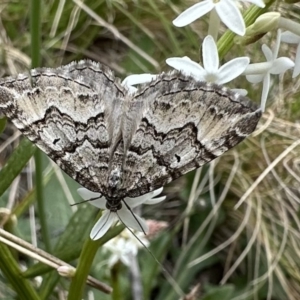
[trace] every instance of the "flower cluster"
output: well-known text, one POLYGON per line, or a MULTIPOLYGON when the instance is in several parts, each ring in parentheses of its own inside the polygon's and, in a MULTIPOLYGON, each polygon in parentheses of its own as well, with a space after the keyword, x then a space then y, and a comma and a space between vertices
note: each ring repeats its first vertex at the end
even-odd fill
POLYGON ((108 265, 111 267, 120 261, 126 266, 130 267, 132 257, 137 255, 138 249, 142 247, 141 241, 145 246, 149 246, 149 241, 143 233, 139 232, 135 233, 136 237, 126 228, 121 234, 114 238, 108 241, 103 247, 104 250, 110 252, 111 254, 108 261, 108 265))
MULTIPOLYGON (((227 83, 241 74, 246 76, 247 80, 252 83, 256 83, 263 82, 261 101, 261 108, 264 112, 270 87, 270 74, 279 75, 295 66, 293 77, 297 76, 300 72, 300 47, 298 46, 296 58, 296 64, 288 57, 278 57, 279 49, 281 41, 292 43, 300 44, 300 35, 290 32, 286 32, 281 36, 281 32, 279 28, 276 42, 272 51, 266 44, 262 45, 262 50, 267 62, 249 64, 250 60, 248 57, 244 57, 236 58, 219 67, 219 60, 217 47, 215 43, 215 37, 208 35, 204 40, 202 46, 202 55, 204 68, 187 57, 177 58, 170 58, 166 60, 167 64, 174 68, 192 76, 200 80, 222 84, 227 83)), ((209 0, 205 0, 191 7, 178 16, 173 22, 174 25, 179 27, 187 25, 214 9, 219 17, 228 28, 237 34, 242 35, 246 33, 244 22, 239 10, 236 5, 237 1, 225 0, 221 0, 216 2, 209 0)), ((255 34, 256 28, 265 30, 270 29, 270 26, 276 26, 285 25, 285 29, 289 25, 295 32, 296 24, 288 25, 277 15, 271 14, 257 19, 257 24, 253 24, 247 33, 255 34)), ((265 7, 263 1, 257 0, 252 1, 248 1, 261 7, 265 7)), ((244 95, 248 93, 244 90, 237 90, 244 95)))
MULTIPOLYGON (((245 25, 243 17, 239 9, 237 1, 233 0, 221 0, 217 1, 211 0, 204 0, 192 6, 180 14, 173 22, 174 26, 180 27, 185 26, 191 23, 200 18, 209 12, 215 11, 218 16, 222 21, 230 30, 239 35, 245 35, 245 25)), ((247 2, 250 2, 260 7, 265 7, 264 1, 260 0, 247 0, 247 2)))

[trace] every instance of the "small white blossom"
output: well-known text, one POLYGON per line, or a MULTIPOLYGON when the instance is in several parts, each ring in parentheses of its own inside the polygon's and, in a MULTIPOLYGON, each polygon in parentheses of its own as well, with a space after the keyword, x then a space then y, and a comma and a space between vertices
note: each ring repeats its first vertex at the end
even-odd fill
MULTIPOLYGON (((174 25, 178 27, 182 27, 187 25, 193 22, 197 19, 203 16, 214 9, 223 23, 232 31, 239 35, 245 35, 245 25, 244 20, 235 0, 221 0, 217 1, 213 0, 205 0, 192 6, 180 14, 173 22, 174 25)), ((264 7, 265 5, 263 0, 248 0, 245 2, 250 2, 260 7, 264 7)), ((239 1, 244 2, 244 0, 239 1)))
POLYGON ((131 93, 133 93, 138 89, 132 86, 132 85, 141 84, 150 82, 158 76, 156 75, 150 74, 144 73, 146 74, 136 74, 127 76, 122 82, 122 85, 127 87, 131 93))
POLYGON ((224 84, 232 80, 242 74, 246 68, 249 64, 250 60, 248 57, 241 57, 233 59, 223 65, 224 66, 219 67, 219 57, 217 47, 215 42, 211 35, 205 37, 203 42, 202 49, 203 63, 204 67, 193 61, 190 58, 186 57, 179 58, 179 57, 170 58, 165 61, 170 66, 180 71, 186 75, 189 75, 195 78, 196 80, 210 82, 220 84, 224 84))
POLYGON ((294 63, 291 59, 287 57, 283 57, 277 58, 279 50, 281 33, 278 29, 277 39, 273 51, 265 44, 262 45, 262 51, 267 61, 268 62, 262 63, 250 64, 244 73, 248 81, 252 83, 256 83, 263 82, 263 86, 261 100, 261 105, 262 111, 264 111, 269 90, 270 86, 270 74, 276 75, 283 74, 287 70, 294 67, 294 63))
POLYGON ((138 249, 142 247, 141 241, 145 246, 149 246, 149 242, 142 233, 138 232, 134 234, 138 237, 138 239, 134 236, 132 234, 127 228, 121 234, 105 243, 103 249, 107 250, 112 253, 108 261, 108 265, 111 267, 120 261, 127 266, 130 267, 132 257, 137 255, 138 249))
POLYGON ((300 74, 300 36, 293 33, 289 31, 285 31, 287 32, 282 33, 281 38, 282 41, 286 43, 295 44, 297 44, 297 47, 295 59, 295 65, 292 77, 294 78, 300 74))
POLYGON ((84 188, 79 188, 77 191, 81 197, 85 200, 92 200, 88 202, 95 207, 105 210, 101 217, 94 226, 90 234, 91 239, 96 240, 102 237, 108 230, 111 226, 115 225, 116 222, 120 220, 128 227, 138 231, 148 232, 148 227, 145 221, 140 217, 132 211, 132 209, 142 204, 148 204, 150 205, 158 203, 164 200, 167 197, 163 196, 158 198, 154 198, 162 192, 163 188, 160 188, 156 190, 141 196, 134 198, 125 197, 124 202, 130 207, 131 211, 128 209, 124 203, 122 203, 122 208, 115 212, 111 211, 107 209, 106 204, 107 200, 100 193, 92 192, 84 188))

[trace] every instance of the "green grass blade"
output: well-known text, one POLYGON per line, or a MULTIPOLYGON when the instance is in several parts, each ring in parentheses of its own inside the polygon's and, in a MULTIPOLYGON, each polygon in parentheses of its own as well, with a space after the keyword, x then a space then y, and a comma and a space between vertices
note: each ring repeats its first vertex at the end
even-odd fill
MULTIPOLYGON (((78 210, 73 215, 62 235, 60 237, 53 251, 53 255, 57 257, 66 262, 69 262, 79 257, 84 242, 88 237, 92 226, 94 222, 90 222, 95 219, 95 210, 92 206, 82 205, 78 207, 78 210)), ((52 268, 41 263, 37 263, 24 272, 23 276, 30 277, 34 277, 50 271, 52 268)))
MULTIPOLYGON (((48 225, 46 221, 46 214, 44 204, 43 188, 42 175, 43 171, 42 164, 42 156, 39 150, 35 154, 35 167, 36 165, 35 176, 36 191, 37 201, 37 207, 39 216, 39 220, 41 227, 41 235, 47 251, 50 252, 51 245, 50 241, 48 225)), ((41 0, 31 0, 30 21, 31 45, 31 57, 32 61, 31 64, 32 68, 39 67, 40 65, 41 33, 41 22, 40 18, 41 14, 41 0)))
POLYGON ((0 172, 0 197, 5 192, 13 181, 20 173, 34 153, 36 149, 36 147, 27 139, 22 139, 19 145, 14 151, 0 172))
POLYGON ((0 268, 2 272, 6 278, 10 283, 18 295, 18 299, 25 300, 36 300, 40 299, 39 297, 29 282, 29 281, 23 278, 20 270, 17 263, 9 249, 4 243, 0 243, 0 268))

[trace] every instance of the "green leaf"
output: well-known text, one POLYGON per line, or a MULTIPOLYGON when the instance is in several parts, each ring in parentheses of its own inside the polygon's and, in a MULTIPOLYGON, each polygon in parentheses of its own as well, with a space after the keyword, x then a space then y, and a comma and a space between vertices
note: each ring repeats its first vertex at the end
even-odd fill
POLYGON ((22 139, 19 145, 14 151, 3 168, 1 169, 0 174, 0 196, 4 195, 3 194, 8 188, 13 181, 19 174, 25 166, 34 153, 36 149, 36 147, 27 139, 22 139))
MULTIPOLYGON (((220 259, 216 256, 212 256, 197 264, 191 267, 188 267, 189 263, 195 259, 205 254, 211 250, 210 239, 215 227, 219 225, 219 215, 216 222, 211 222, 211 225, 204 231, 200 234, 195 233, 191 235, 189 243, 181 249, 171 248, 168 253, 174 257, 170 260, 175 262, 174 269, 172 275, 177 283, 184 292, 188 293, 191 286, 193 286, 195 277, 204 270, 214 265, 220 259)), ((157 297, 158 300, 169 300, 174 299, 177 297, 175 289, 171 289, 168 281, 163 284, 160 283, 161 289, 159 294, 157 297)), ((208 214, 211 208, 208 206, 204 210, 197 212, 190 216, 190 233, 198 229, 196 225, 193 231, 194 223, 201 224, 208 214)))
MULTIPOLYGON (((60 237, 53 251, 52 255, 57 257, 66 262, 69 262, 79 257, 84 242, 88 237, 91 228, 95 223, 90 221, 95 219, 96 211, 92 206, 88 205, 79 205, 77 211, 73 215, 63 233, 60 237), (89 224, 88 226, 85 224, 89 224)), ((54 269, 50 267, 41 263, 37 263, 25 271, 23 274, 26 277, 35 277, 44 274, 54 269)))
MULTIPOLYGON (((89 235, 91 228, 95 223, 90 221, 95 219, 95 210, 92 206, 86 205, 81 205, 77 212, 73 215, 64 232, 57 243, 53 255, 66 262, 69 262, 76 259, 80 256, 84 256, 82 251, 87 255, 88 253, 88 258, 92 260, 93 256, 97 251, 98 248, 117 235, 124 229, 124 226, 118 226, 112 229, 100 239, 96 241, 92 241, 89 239, 89 235), (88 250, 82 250, 85 240, 89 246, 87 246, 88 250), (86 224, 90 224, 87 227, 86 224)), ((52 294, 52 290, 55 286, 55 284, 59 279, 59 275, 52 272, 52 276, 48 276, 44 278, 42 285, 40 289, 40 293, 44 299, 48 299, 48 296, 52 294)), ((35 277, 37 276, 53 270, 54 269, 41 263, 38 263, 22 273, 24 277, 35 277)), ((85 274, 88 274, 87 263, 84 263, 85 274)), ((81 283, 84 287, 85 282, 81 283)))
POLYGON ((234 292, 234 285, 228 285, 230 284, 218 287, 214 287, 210 288, 209 292, 201 299, 203 300, 220 300, 218 299, 227 300, 231 300, 234 292))
POLYGON ((95 256, 100 246, 117 235, 124 230, 125 226, 124 225, 120 225, 110 229, 103 237, 96 241, 89 239, 86 241, 82 250, 81 254, 75 275, 72 280, 69 291, 68 298, 70 300, 78 300, 82 299, 84 289, 86 281, 88 275, 93 262, 95 256))
MULTIPOLYGON (((153 287, 156 283, 156 279, 158 278, 161 267, 147 251, 144 251, 143 255, 141 259, 141 268, 144 293, 144 298, 149 300, 151 292, 153 287)), ((171 243, 173 236, 176 232, 176 229, 171 233, 167 234, 163 234, 153 241, 151 243, 150 250, 159 262, 163 262, 164 259, 169 249, 168 247, 171 243)))
POLYGON ((38 300, 40 299, 28 280, 24 279, 21 274, 19 267, 8 247, 4 244, 0 242, 0 268, 4 275, 10 283, 18 295, 18 299, 25 300, 31 299, 32 300, 38 300))

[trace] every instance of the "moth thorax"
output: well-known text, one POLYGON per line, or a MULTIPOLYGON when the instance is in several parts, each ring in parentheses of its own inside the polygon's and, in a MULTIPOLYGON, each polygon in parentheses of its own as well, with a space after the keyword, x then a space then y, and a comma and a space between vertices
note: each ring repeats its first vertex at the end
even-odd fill
POLYGON ((121 187, 122 183, 122 173, 120 169, 118 168, 116 168, 111 171, 109 176, 108 179, 108 185, 112 190, 119 189, 121 187))
POLYGON ((120 199, 114 199, 116 200, 110 199, 108 200, 107 200, 106 204, 106 208, 112 212, 115 212, 121 209, 122 208, 122 204, 120 199))

